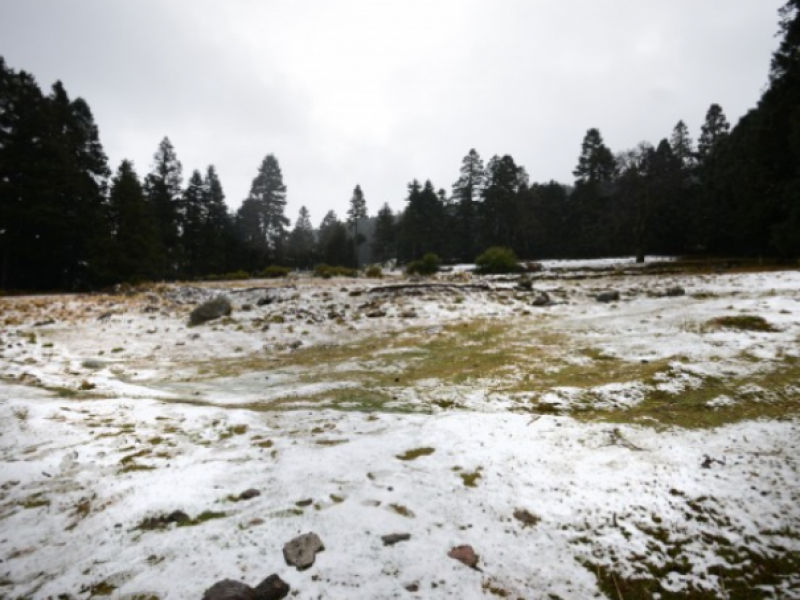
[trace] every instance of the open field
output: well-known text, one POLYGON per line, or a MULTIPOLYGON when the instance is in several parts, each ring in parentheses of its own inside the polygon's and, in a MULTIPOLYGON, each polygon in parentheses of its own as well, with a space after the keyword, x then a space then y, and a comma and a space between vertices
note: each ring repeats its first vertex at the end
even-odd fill
POLYGON ((152 286, 116 294, 0 297, 0 598, 198 598, 216 580, 232 578, 254 585, 271 573, 281 574, 298 598, 800 598, 800 271, 710 272, 667 267, 660 272, 607 262, 553 263, 524 283, 516 277, 480 278, 459 271, 416 283, 400 278, 266 281, 152 286), (293 536, 310 531, 318 533, 326 546, 310 570, 299 572, 285 564, 280 550, 293 536), (224 292, 235 306, 231 316, 190 328, 186 321, 195 304, 224 292), (446 556, 450 548, 469 543, 481 557, 475 571, 446 556), (192 521, 156 527, 142 526, 179 509, 192 521), (408 532, 411 540, 384 548, 381 535, 408 532), (238 494, 252 487, 262 495, 242 501, 238 494), (612 302, 597 302, 597 294, 619 292, 612 302))

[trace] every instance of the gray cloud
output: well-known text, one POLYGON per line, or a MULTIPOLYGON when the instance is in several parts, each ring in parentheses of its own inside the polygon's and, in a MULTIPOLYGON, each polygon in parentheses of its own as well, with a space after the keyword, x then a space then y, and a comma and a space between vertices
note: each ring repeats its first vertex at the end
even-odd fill
POLYGON ((216 163, 232 208, 238 207, 263 156, 270 151, 279 158, 289 190, 289 217, 294 218, 301 204, 309 206, 316 223, 330 207, 343 216, 353 186, 362 184, 372 213, 385 201, 400 209, 408 180, 429 178, 449 190, 464 154, 473 146, 487 159, 494 153, 511 153, 535 179, 570 181, 584 132, 598 126, 614 151, 666 137, 679 119, 687 121, 695 138, 709 104, 720 103, 733 123, 756 103, 766 79, 781 0, 653 0, 487 1, 469 0, 351 0, 290 2, 243 0, 222 3, 209 0, 110 2, 99 0, 39 0, 27 2, 0 0, 0 51, 12 67, 31 71, 45 89, 60 78, 73 96, 82 96, 91 104, 112 164, 131 157, 143 176, 160 139, 169 134, 186 171, 216 163))

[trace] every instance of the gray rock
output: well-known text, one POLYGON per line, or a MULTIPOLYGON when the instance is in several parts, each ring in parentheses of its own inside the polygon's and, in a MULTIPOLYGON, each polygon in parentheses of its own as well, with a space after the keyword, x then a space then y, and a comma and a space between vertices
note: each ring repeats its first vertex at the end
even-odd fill
POLYGON ((538 307, 549 306, 553 304, 552 300, 547 292, 542 292, 533 300, 532 305, 538 307))
POLYGON ((265 296, 257 300, 256 304, 260 307, 272 304, 275 300, 273 297, 269 296, 265 296))
POLYGON ((220 581, 216 583, 205 591, 202 600, 256 600, 257 598, 255 590, 249 586, 241 582, 228 579, 220 581))
POLYGON ((384 311, 380 309, 375 309, 377 310, 373 310, 366 313, 366 317, 371 318, 380 318, 385 317, 387 313, 384 311))
POLYGON ((289 585, 280 578, 276 573, 268 577, 255 588, 255 600, 281 600, 287 596, 291 589, 289 585))
POLYGON ((82 366, 87 369, 95 370, 104 368, 106 366, 104 362, 94 359, 88 359, 83 361, 82 366))
POLYGON ((391 534, 382 536, 381 538, 385 546, 391 546, 399 542, 406 541, 410 540, 411 535, 407 533, 400 533, 398 534, 391 534))
POLYGON ((318 535, 314 533, 307 533, 293 539, 284 546, 283 551, 284 559, 289 566, 295 566, 299 571, 307 569, 313 565, 317 553, 324 550, 324 546, 318 535))
POLYGON ((620 300, 620 296, 619 292, 614 290, 603 292, 597 295, 595 299, 599 302, 604 303, 616 302, 620 300))
POLYGON ((249 488, 238 495, 239 500, 248 500, 256 497, 261 495, 261 492, 258 490, 253 488, 249 488))
POLYGON ((231 303, 227 297, 221 295, 205 302, 193 310, 190 316, 189 324, 193 326, 202 324, 211 320, 217 319, 221 317, 230 315, 232 311, 231 303))

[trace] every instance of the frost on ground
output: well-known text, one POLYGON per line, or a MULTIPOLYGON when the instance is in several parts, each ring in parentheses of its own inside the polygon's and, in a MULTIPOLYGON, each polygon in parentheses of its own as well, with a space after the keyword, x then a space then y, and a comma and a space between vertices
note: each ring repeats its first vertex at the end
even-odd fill
POLYGON ((161 286, 111 295, 1 298, 0 308, 0 598, 197 598, 219 579, 239 579, 253 586, 274 572, 288 582, 297 598, 762 598, 800 598, 800 272, 689 274, 561 262, 532 277, 530 289, 515 278, 472 278, 461 271, 424 282, 296 279, 279 282, 161 286), (326 546, 310 569, 300 572, 285 564, 281 551, 286 541, 313 530, 326 546), (192 308, 220 292, 233 300, 233 315, 196 327, 186 326, 192 308), (448 557, 452 548, 467 544, 480 556, 476 570, 448 557), (598 303, 597 294, 618 290, 619 302, 598 303), (411 537, 388 547, 381 538, 391 533, 411 537), (554 301, 548 306, 532 306, 543 291, 554 301))

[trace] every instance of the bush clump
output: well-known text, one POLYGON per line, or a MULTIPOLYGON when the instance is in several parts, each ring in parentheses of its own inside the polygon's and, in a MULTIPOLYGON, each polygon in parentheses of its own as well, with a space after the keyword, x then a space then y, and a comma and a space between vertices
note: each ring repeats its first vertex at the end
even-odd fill
POLYGON ((476 258, 476 262, 477 272, 485 274, 500 274, 521 272, 523 268, 519 263, 515 254, 510 248, 502 247, 492 247, 476 258))
POLYGON ((441 260, 439 256, 433 253, 426 253, 421 260, 413 261, 407 265, 406 270, 407 274, 416 275, 431 275, 437 273, 441 264, 441 260))
POLYGON ((383 277, 383 273, 382 268, 378 265, 370 265, 366 270, 365 274, 367 278, 375 279, 379 279, 383 277))
POLYGON ((291 269, 287 267, 283 267, 275 265, 272 265, 265 268, 256 275, 260 278, 266 278, 270 279, 277 278, 283 278, 288 276, 291 271, 291 269))
POLYGON ((325 264, 320 264, 314 267, 314 275, 325 279, 329 279, 336 276, 341 277, 358 277, 358 271, 354 269, 342 266, 333 266, 325 264))

